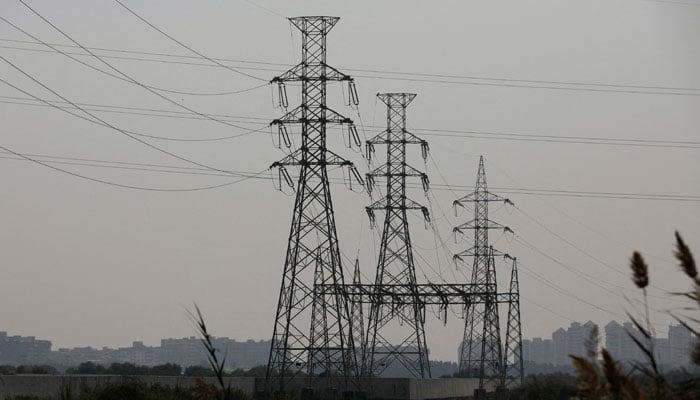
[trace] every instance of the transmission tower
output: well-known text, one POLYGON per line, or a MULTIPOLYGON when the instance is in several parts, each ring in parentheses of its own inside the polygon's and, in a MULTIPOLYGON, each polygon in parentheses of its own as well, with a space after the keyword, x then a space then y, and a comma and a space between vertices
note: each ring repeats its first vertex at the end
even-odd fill
MULTIPOLYGON (((405 93, 386 93, 376 95, 387 107, 387 129, 367 142, 368 159, 372 157, 375 145, 386 145, 386 163, 367 174, 367 185, 370 195, 375 180, 380 177, 386 180, 386 195, 366 208, 371 221, 375 226, 375 210, 383 210, 385 214, 380 250, 375 281, 375 291, 395 290, 416 294, 416 275, 406 210, 414 209, 421 210, 425 219, 429 218, 427 208, 406 197, 406 178, 415 177, 420 178, 426 191, 428 182, 427 175, 406 164, 406 144, 419 144, 425 158, 428 150, 427 142, 406 131, 406 108, 416 95, 405 93)), ((367 331, 367 354, 363 368, 363 375, 377 376, 394 362, 398 362, 415 377, 431 377, 424 331, 425 306, 418 301, 417 296, 410 302, 395 300, 387 302, 379 296, 370 306, 367 331), (401 326, 395 327, 390 325, 390 321, 396 321, 401 326), (399 338, 394 339, 391 334, 399 338)))
POLYGON ((474 230, 474 246, 456 255, 455 259, 462 260, 467 257, 473 257, 471 284, 483 285, 486 289, 481 301, 466 305, 465 313, 465 328, 461 350, 459 371, 461 376, 479 378, 479 389, 483 394, 486 386, 502 386, 504 370, 498 307, 495 262, 495 257, 505 255, 490 246, 488 234, 490 230, 496 229, 509 230, 509 228, 488 219, 488 203, 497 201, 504 202, 510 201, 488 191, 483 158, 482 155, 479 162, 475 191, 455 201, 454 206, 463 206, 467 203, 474 203, 474 219, 455 228, 455 232, 461 232, 465 230, 474 230))
POLYGON ((326 86, 328 81, 345 81, 349 83, 352 94, 356 93, 351 78, 326 64, 326 35, 338 21, 338 17, 315 16, 290 18, 291 23, 302 33, 302 56, 299 64, 271 81, 280 85, 280 105, 286 108, 285 82, 301 82, 301 104, 273 122, 285 136, 287 124, 301 124, 301 147, 273 164, 289 183, 291 179, 284 167, 299 166, 299 176, 296 188, 296 197, 275 321, 266 379, 268 389, 284 392, 287 384, 296 376, 305 375, 312 379, 320 375, 325 377, 342 376, 346 379, 357 375, 350 312, 347 298, 338 290, 320 293, 315 289, 321 285, 329 285, 333 288, 341 288, 344 282, 327 171, 327 166, 343 166, 349 168, 361 185, 363 181, 350 162, 342 158, 326 148, 326 124, 352 124, 351 120, 328 108, 326 104, 326 86))
POLYGON ((505 369, 502 376, 502 387, 507 388, 516 383, 522 384, 524 380, 524 371, 522 353, 522 339, 520 313, 519 292, 519 284, 517 266, 517 259, 513 258, 512 263, 510 283, 509 287, 510 299, 508 303, 508 309, 507 326, 505 347, 504 364, 505 369))
MULTIPOLYGON (((350 297, 350 309, 352 321, 353 336, 353 340, 355 348, 355 358, 359 369, 364 363, 366 348, 366 344, 364 326, 363 297, 361 294, 352 294, 350 297)), ((353 277, 353 286, 361 286, 362 282, 358 259, 356 259, 353 277)))

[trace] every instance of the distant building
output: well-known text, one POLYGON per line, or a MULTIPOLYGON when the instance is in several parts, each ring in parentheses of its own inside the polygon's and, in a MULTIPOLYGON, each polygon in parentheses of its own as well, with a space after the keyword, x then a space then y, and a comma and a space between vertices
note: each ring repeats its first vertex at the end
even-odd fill
MULTIPOLYGON (((611 320, 604 328, 605 337, 604 346, 616 360, 627 366, 631 363, 647 361, 644 353, 635 342, 635 339, 644 345, 653 344, 654 352, 657 363, 667 370, 691 367, 690 355, 696 339, 690 330, 681 325, 670 325, 667 338, 654 338, 652 343, 630 321, 622 324, 611 320)), ((573 322, 568 329, 560 328, 552 333, 552 340, 537 338, 523 340, 523 360, 531 366, 543 366, 551 364, 558 367, 571 365, 570 355, 586 355, 586 342, 595 324, 589 321, 584 324, 573 322)))
POLYGON ((643 360, 643 354, 632 338, 633 337, 643 343, 647 340, 639 330, 630 322, 626 322, 622 325, 614 321, 612 321, 605 326, 606 342, 606 347, 614 358, 621 361, 637 362, 643 360))
POLYGON ((691 331, 682 325, 669 326, 668 339, 668 343, 671 355, 671 364, 682 367, 686 367, 690 365, 691 361, 690 356, 692 353, 691 349, 694 343, 694 340, 691 331))
POLYGON ((46 340, 38 340, 33 336, 24 337, 22 336, 9 336, 3 330, 0 334, 0 364, 11 365, 28 365, 47 364, 51 353, 52 342, 46 340))
POLYGON ((567 333, 563 328, 559 328, 554 332, 552 333, 553 351, 554 349, 553 365, 563 365, 568 363, 568 337, 567 333))
MULTIPOLYGON (((125 347, 114 349, 106 347, 99 349, 88 347, 69 349, 62 348, 50 353, 49 360, 52 365, 63 366, 75 366, 88 361, 106 365, 113 363, 129 363, 137 365, 153 366, 168 363, 173 363, 185 367, 196 365, 208 366, 207 355, 200 339, 192 337, 177 339, 162 339, 160 346, 146 346, 142 341, 134 341, 131 347, 125 347)), ((257 341, 249 340, 241 342, 224 337, 219 338, 213 338, 213 344, 226 358, 226 369, 247 368, 266 364, 270 349, 270 341, 257 341)))

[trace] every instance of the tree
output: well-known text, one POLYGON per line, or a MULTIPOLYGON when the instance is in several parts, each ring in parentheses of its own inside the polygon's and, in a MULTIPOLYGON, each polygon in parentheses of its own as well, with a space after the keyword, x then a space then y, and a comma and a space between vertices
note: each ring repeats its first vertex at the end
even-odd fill
POLYGON ((189 366, 185 368, 184 374, 185 376, 208 377, 214 375, 212 368, 196 365, 194 366, 189 366))
POLYGON ((182 374, 182 368, 180 365, 172 363, 167 363, 165 364, 157 365, 150 368, 149 375, 167 376, 178 376, 182 374))
POLYGON ((107 374, 107 370, 103 365, 97 364, 91 361, 87 361, 89 362, 84 362, 80 364, 76 367, 70 368, 67 369, 66 373, 69 374, 96 375, 107 374))

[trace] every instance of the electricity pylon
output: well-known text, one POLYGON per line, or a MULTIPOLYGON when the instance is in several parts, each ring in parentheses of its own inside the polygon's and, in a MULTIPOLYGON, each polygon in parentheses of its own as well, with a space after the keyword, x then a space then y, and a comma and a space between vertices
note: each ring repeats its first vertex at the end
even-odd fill
MULTIPOLYGON (((354 294, 350 296, 350 312, 352 320, 353 338, 355 349, 355 357, 358 369, 360 369, 364 362, 366 347, 366 343, 364 327, 364 321, 363 300, 361 294, 354 294)), ((358 286, 362 285, 361 275, 359 267, 359 260, 356 259, 353 277, 353 285, 358 286)))
POLYGON ((475 191, 455 201, 454 206, 462 206, 466 203, 474 203, 474 219, 455 228, 455 232, 474 230, 474 246, 456 255, 454 259, 461 260, 470 256, 473 260, 471 283, 481 285, 486 288, 482 301, 467 305, 465 311, 465 327, 461 350, 459 371, 461 376, 479 378, 479 389, 483 392, 487 386, 498 386, 502 384, 504 371, 497 297, 495 257, 505 255, 489 245, 489 230, 498 229, 509 230, 509 228, 488 219, 488 204, 495 201, 508 202, 508 200, 488 191, 483 156, 480 158, 475 191))
MULTIPOLYGON (((371 221, 375 226, 375 210, 383 210, 385 214, 380 251, 375 281, 375 291, 399 290, 415 293, 416 275, 406 210, 414 209, 421 210, 427 221, 429 217, 427 208, 406 197, 406 179, 412 177, 420 178, 426 191, 428 182, 427 175, 406 164, 406 144, 420 144, 425 158, 428 150, 427 142, 406 131, 406 108, 416 95, 407 93, 386 93, 376 95, 387 107, 387 129, 367 142, 368 159, 372 157, 375 145, 387 145, 386 163, 367 174, 367 187, 370 195, 374 181, 380 177, 386 180, 386 195, 366 208, 371 221)), ((367 331, 367 352, 363 369, 363 375, 378 376, 394 362, 398 362, 415 377, 431 377, 424 330, 425 308, 416 297, 411 301, 398 301, 384 302, 383 297, 379 296, 370 306, 367 331), (400 326, 389 326, 390 321, 397 321, 400 326)))
POLYGON ((507 388, 515 384, 522 384, 524 380, 524 371, 522 353, 522 339, 520 313, 519 290, 519 283, 517 267, 517 259, 513 258, 512 263, 509 291, 511 299, 508 304, 508 311, 504 361, 504 371, 502 377, 502 387, 507 388))
POLYGON ((355 93, 351 78, 326 64, 326 35, 338 21, 337 17, 314 16, 290 18, 291 23, 302 32, 302 57, 300 63, 270 82, 278 84, 280 89, 280 104, 286 108, 285 82, 301 82, 301 104, 270 124, 278 126, 281 134, 287 135, 286 125, 301 124, 301 147, 274 164, 290 184, 292 180, 284 167, 299 166, 295 203, 266 376, 268 389, 284 392, 287 384, 296 376, 305 375, 312 379, 319 376, 331 377, 335 376, 352 377, 357 375, 355 356, 348 299, 338 290, 322 293, 315 289, 320 285, 331 285, 339 289, 344 283, 327 170, 327 166, 342 166, 350 168, 354 177, 362 184, 362 180, 350 161, 345 160, 326 148, 326 124, 352 124, 351 120, 328 108, 326 104, 326 86, 329 81, 349 81, 351 94, 355 93))

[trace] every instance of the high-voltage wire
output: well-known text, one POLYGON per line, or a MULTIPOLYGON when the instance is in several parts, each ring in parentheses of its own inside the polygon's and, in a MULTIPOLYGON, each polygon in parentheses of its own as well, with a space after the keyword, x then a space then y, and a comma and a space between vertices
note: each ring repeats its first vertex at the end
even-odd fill
MULTIPOLYGON (((226 169, 226 173, 215 173, 219 169, 203 168, 177 167, 169 165, 146 163, 134 163, 119 161, 115 161, 58 156, 46 154, 40 157, 51 158, 82 162, 78 165, 93 167, 106 167, 101 164, 120 164, 135 167, 128 169, 151 172, 187 174, 199 175, 220 176, 225 177, 234 175, 239 176, 242 174, 255 174, 255 171, 238 171, 226 169), (191 171, 172 171, 164 170, 161 168, 177 168, 191 171), (203 171, 213 171, 210 173, 203 173, 203 171)), ((604 196, 603 194, 608 192, 580 191, 578 197, 588 198, 592 198, 640 200, 658 200, 692 202, 700 202, 700 196, 678 195, 668 195, 669 197, 660 198, 650 197, 657 194, 641 194, 619 193, 612 192, 613 196, 604 196)), ((431 186, 431 191, 449 191, 454 194, 456 189, 473 189, 473 186, 443 184, 433 183, 431 186)), ((527 195, 551 195, 544 189, 517 188, 518 190, 527 191, 527 195)), ((344 184, 343 180, 329 178, 330 184, 344 184)), ((268 176, 258 176, 254 179, 261 180, 271 180, 272 178, 268 176)), ((420 188, 421 186, 407 184, 407 188, 420 188)), ((56 163, 59 161, 48 161, 44 160, 44 162, 51 163, 56 163)), ((23 153, 24 154, 33 157, 38 155, 23 153)), ((517 194, 524 192, 511 192, 517 194)), ((119 168, 113 166, 110 168, 119 168)))
POLYGON ((250 176, 245 176, 241 178, 221 184, 197 187, 185 188, 159 188, 124 184, 93 177, 77 173, 52 165, 48 163, 15 151, 5 146, 0 146, 1 149, 23 159, 56 171, 89 181, 122 188, 147 191, 166 192, 187 192, 209 190, 228 186, 248 180, 266 172, 266 169, 254 175, 250 176))
MULTIPOLYGON (((222 169, 216 168, 184 157, 154 145, 123 129, 121 129, 88 111, 84 110, 76 104, 49 87, 8 60, 0 54, 0 58, 16 70, 34 82, 50 92, 81 111, 95 120, 94 122, 114 130, 154 150, 185 162, 212 170, 227 173, 227 171, 222 169)), ((26 94, 32 96, 27 92, 22 90, 1 78, 0 81, 21 91, 26 94)), ((77 116, 78 115, 59 107, 57 108, 72 115, 77 116)), ((90 120, 80 116, 82 119, 90 120)), ((46 103, 56 107, 50 103, 46 103)))
MULTIPOLYGON (((51 50, 42 50, 46 52, 54 52, 63 55, 84 66, 97 72, 125 82, 132 83, 131 81, 123 77, 101 69, 94 66, 79 59, 73 56, 89 56, 83 53, 72 53, 63 51, 59 49, 60 45, 53 44, 42 40, 10 21, 4 17, 0 16, 1 20, 23 34, 33 39, 38 43, 47 47, 51 50)), ((268 85, 266 83, 252 87, 235 91, 215 92, 202 92, 182 91, 143 84, 143 86, 159 91, 168 93, 184 95, 203 96, 211 96, 230 95, 234 94, 245 93, 268 85)), ((43 51, 40 49, 32 49, 35 51, 43 51)))
POLYGON ((56 25, 34 9, 28 5, 22 0, 18 0, 33 13, 58 32, 91 56, 121 76, 127 79, 131 83, 140 87, 160 98, 178 107, 198 115, 212 121, 229 126, 240 128, 239 126, 217 119, 202 113, 180 103, 145 85, 106 61, 102 58, 84 46, 62 30, 56 25))
MULTIPOLYGON (((365 69, 355 68, 348 71, 390 75, 388 76, 356 75, 357 76, 372 79, 399 80, 432 83, 497 86, 506 87, 603 92, 642 94, 660 94, 690 96, 700 96, 699 88, 653 85, 640 85, 609 83, 553 80, 521 79, 463 75, 420 73, 405 71, 389 71, 374 69, 365 69), (487 82, 472 82, 467 80, 485 81, 487 82), (419 78, 435 78, 433 79, 417 79, 419 78)), ((89 49, 129 54, 135 54, 174 58, 197 59, 202 57, 197 57, 155 52, 134 51, 96 47, 91 47, 89 49)), ((151 59, 134 57, 122 57, 105 55, 106 58, 118 58, 139 61, 166 63, 214 67, 210 64, 151 59)), ((288 67, 289 64, 237 59, 217 58, 211 60, 256 65, 264 65, 277 68, 288 67)), ((274 69, 258 67, 239 67, 239 69, 266 71, 280 71, 280 69, 274 69)), ((35 42, 9 39, 0 39, 4 41, 20 43, 35 44, 35 42)), ((42 51, 37 49, 17 48, 18 50, 31 51, 42 51)), ((55 46, 73 47, 65 45, 56 44, 55 46)))
MULTIPOLYGON (((419 132, 424 136, 479 139, 484 140, 505 140, 573 144, 623 146, 663 148, 700 149, 700 142, 694 141, 650 139, 633 139, 579 136, 569 136, 486 131, 442 129, 413 128, 413 132, 419 132)), ((127 107, 90 103, 75 103, 84 106, 100 107, 98 111, 167 118, 204 120, 208 119, 189 112, 137 107, 127 107)), ((207 113, 208 116, 235 122, 248 123, 244 121, 238 121, 237 118, 265 121, 269 118, 207 113)), ((6 99, 61 103, 35 97, 27 98, 12 96, 0 96, 6 99)), ((209 139, 195 139, 189 141, 203 141, 233 139, 239 135, 232 135, 219 138, 209 139)), ((0 102, 29 106, 45 106, 45 104, 38 104, 14 102, 4 100, 0 102)), ((379 126, 366 126, 368 131, 380 132, 379 126)), ((247 129, 242 126, 238 129, 247 129)))
POLYGON ((221 67, 236 73, 242 75, 261 81, 267 82, 267 80, 263 78, 243 72, 221 63, 220 62, 205 55, 180 41, 153 24, 149 21, 128 7, 119 0, 113 0, 118 4, 141 21, 143 22, 170 40, 193 53, 221 67))

